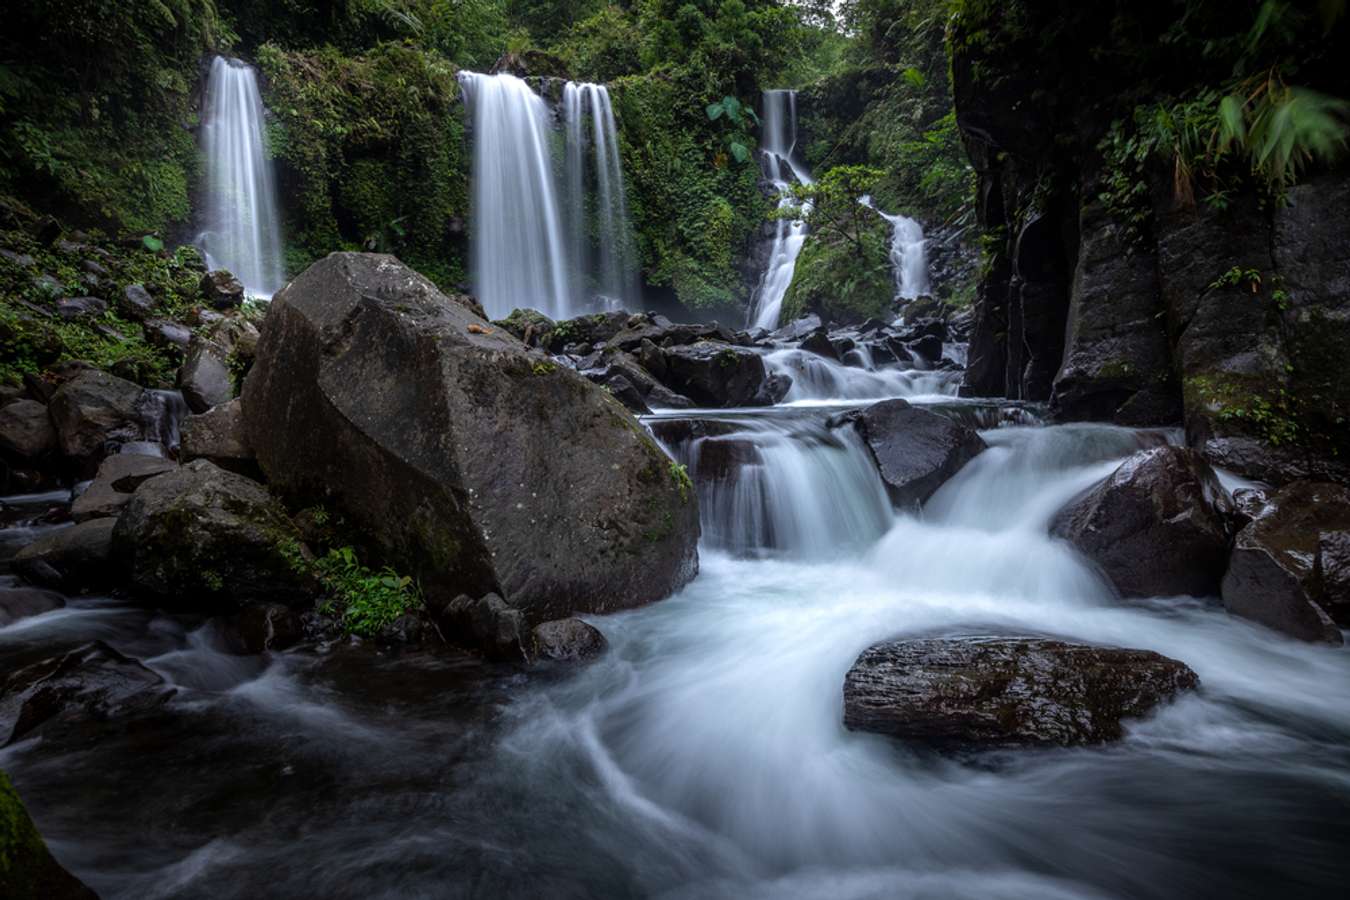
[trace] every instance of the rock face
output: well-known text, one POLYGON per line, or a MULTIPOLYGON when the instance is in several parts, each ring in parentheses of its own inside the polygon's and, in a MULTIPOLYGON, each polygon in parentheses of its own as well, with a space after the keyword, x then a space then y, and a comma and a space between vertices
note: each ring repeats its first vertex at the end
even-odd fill
POLYGON ((1142 716, 1161 703, 1198 686, 1198 677, 1184 664, 1149 651, 1092 646, 1037 638, 958 638, 891 641, 875 645, 864 652, 847 673, 844 686, 844 723, 850 730, 874 732, 944 748, 979 748, 1102 743, 1123 737, 1122 720, 1142 716))
POLYGON ((987 446, 974 430, 935 413, 913 407, 904 400, 896 399, 881 402, 846 417, 860 433, 876 461, 881 477, 894 504, 909 509, 922 505, 940 486, 987 446))
POLYGON ((0 771, 0 895, 11 900, 97 900, 96 894, 62 867, 51 855, 7 776, 0 771))
POLYGON ((60 451, 67 457, 96 461, 107 453, 110 445, 138 440, 142 437, 141 413, 145 391, 132 382, 95 370, 80 371, 60 386, 52 396, 48 406, 51 419, 57 431, 60 451))
POLYGON ((660 599, 689 580, 697 571, 698 513, 690 484, 631 415, 611 395, 452 302, 391 256, 338 253, 313 266, 274 298, 243 397, 246 435, 272 487, 299 500, 327 500, 373 539, 386 562, 419 578, 433 615, 461 593, 477 598, 495 592, 533 624, 570 615, 629 607, 660 599))
POLYGON ((250 602, 300 603, 313 598, 312 584, 294 571, 286 554, 299 551, 299 532, 276 501, 257 483, 198 459, 170 473, 153 478, 138 487, 119 518, 113 536, 116 558, 126 569, 134 586, 171 608, 199 610, 232 610, 250 602))
POLYGON ((1346 606, 1344 550, 1350 528, 1350 489, 1326 483, 1296 482, 1278 491, 1237 537, 1222 585, 1223 604, 1230 612, 1302 640, 1340 644, 1343 638, 1331 614, 1334 610, 1341 625, 1350 626, 1350 606, 1346 606))
POLYGON ((56 445, 56 433, 51 423, 46 406, 33 400, 17 399, 0 408, 0 450, 26 460, 36 459, 51 451, 56 445))
POLYGON ((12 569, 34 583, 68 592, 107 586, 115 580, 111 559, 112 534, 116 519, 98 518, 50 533, 22 548, 10 562, 12 569))
POLYGON ((1194 451, 1172 445, 1142 451, 1124 462, 1108 479, 1061 510, 1051 528, 1054 535, 1067 539, 1098 565, 1122 594, 1128 597, 1188 595, 1202 596, 1215 595, 1226 564, 1229 539, 1228 519, 1233 513, 1231 502, 1210 466, 1194 451))

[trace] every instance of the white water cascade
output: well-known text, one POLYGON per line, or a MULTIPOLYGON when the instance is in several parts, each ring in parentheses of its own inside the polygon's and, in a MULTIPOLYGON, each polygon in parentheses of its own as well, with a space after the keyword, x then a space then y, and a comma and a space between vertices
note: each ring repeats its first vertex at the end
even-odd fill
POLYGON ((206 193, 202 232, 197 239, 210 267, 229 269, 243 284, 248 294, 270 298, 284 283, 279 207, 271 162, 266 155, 263 131, 264 111, 255 71, 243 62, 218 56, 212 62, 208 82, 203 127, 206 162, 206 193))
POLYGON ((898 299, 911 300, 930 292, 927 264, 926 240, 921 225, 915 220, 902 215, 890 214, 876 207, 868 196, 860 200, 874 210, 891 225, 892 233, 889 249, 889 256, 894 274, 898 299))
POLYGON ((616 309, 640 305, 635 253, 635 240, 629 216, 612 105, 607 88, 601 84, 568 82, 563 91, 563 118, 566 129, 566 220, 569 233, 571 270, 577 279, 577 302, 583 307, 616 309))
MULTIPOLYGON (((796 92, 788 90, 772 90, 763 92, 762 142, 760 151, 763 171, 780 195, 778 209, 783 210, 795 209, 797 204, 788 192, 793 182, 808 184, 814 183, 807 169, 794 158, 796 139, 796 92)), ((779 218, 776 222, 768 266, 752 298, 748 323, 752 327, 777 329, 782 301, 792 281, 796 261, 806 237, 806 225, 802 219, 779 218)), ((804 214, 810 211, 808 204, 800 210, 804 214)))
POLYGON ((534 308, 555 319, 568 318, 579 312, 573 299, 573 288, 552 157, 549 108, 521 79, 508 74, 487 75, 461 71, 459 77, 471 110, 473 139, 472 266, 476 294, 490 318, 502 318, 518 307, 534 308))

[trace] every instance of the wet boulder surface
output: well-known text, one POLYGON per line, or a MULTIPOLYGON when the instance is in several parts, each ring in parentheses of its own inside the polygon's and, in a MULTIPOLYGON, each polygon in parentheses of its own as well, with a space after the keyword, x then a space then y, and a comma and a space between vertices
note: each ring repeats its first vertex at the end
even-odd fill
POLYGON ((94 519, 47 533, 20 549, 10 562, 11 569, 34 584, 67 592, 107 587, 117 582, 116 566, 112 563, 112 541, 116 518, 106 517, 94 519))
POLYGON ((900 508, 914 508, 920 506, 963 466, 987 447, 976 431, 945 416, 912 406, 903 399, 883 401, 841 418, 836 424, 849 424, 858 431, 875 460, 880 474, 893 503, 900 508))
POLYGON ((1301 640, 1342 644, 1341 627, 1350 627, 1350 571, 1347 567, 1347 547, 1350 543, 1350 489, 1340 485, 1307 481, 1290 484, 1274 494, 1237 535, 1228 567, 1222 582, 1222 600, 1228 611, 1301 640))
POLYGON ((385 561, 419 579, 434 616, 460 594, 479 598, 496 593, 531 625, 580 612, 610 611, 658 600, 689 581, 697 570, 698 506, 690 485, 631 414, 609 393, 478 316, 388 255, 339 253, 317 263, 274 298, 243 394, 245 433, 273 490, 297 503, 329 502, 370 538, 385 561))
POLYGON ((844 685, 844 725, 851 730, 877 733, 938 748, 958 750, 1096 744, 1120 739, 1125 734, 1124 720, 1144 716, 1164 702, 1199 685, 1198 677, 1185 664, 1150 651, 1097 646, 1032 637, 962 637, 888 641, 868 648, 847 672, 844 685))
POLYGON ((0 895, 11 900, 96 900, 96 894, 66 870, 54 859, 31 819, 21 799, 7 776, 0 771, 0 895))
POLYGON ((1189 595, 1204 596, 1217 594, 1227 558, 1232 503, 1212 469, 1198 453, 1181 447, 1161 446, 1131 456, 1103 482, 1061 510, 1052 526, 1052 533, 1067 540, 1096 563, 1121 594, 1128 597, 1189 595))

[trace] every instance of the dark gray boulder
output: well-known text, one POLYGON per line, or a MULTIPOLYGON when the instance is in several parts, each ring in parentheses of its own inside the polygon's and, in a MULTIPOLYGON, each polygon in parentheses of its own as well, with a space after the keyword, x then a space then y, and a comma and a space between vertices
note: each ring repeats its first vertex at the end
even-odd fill
POLYGON ((106 302, 100 298, 87 296, 83 297, 68 298, 58 301, 56 308, 59 316, 67 321, 90 319, 101 315, 107 311, 108 307, 106 302))
POLYGON ((838 361, 839 355, 833 343, 826 332, 822 329, 811 333, 800 342, 799 349, 838 361))
POLYGON ((474 598, 462 594, 444 605, 440 618, 456 641, 462 645, 480 652, 491 659, 517 661, 526 659, 525 633, 527 626, 522 611, 507 604, 497 593, 490 593, 481 598, 474 598))
POLYGON ((93 481, 75 500, 71 507, 71 517, 77 522, 119 514, 139 485, 150 478, 178 468, 177 464, 165 458, 136 453, 123 452, 108 457, 101 462, 93 481))
POLYGON ((432 615, 439 615, 453 597, 498 594, 531 624, 582 612, 598 612, 636 606, 662 598, 691 579, 697 570, 698 511, 689 482, 618 399, 447 299, 432 284, 388 255, 337 253, 311 267, 274 298, 242 400, 247 437, 272 487, 302 504, 325 501, 372 540, 383 561, 419 579, 432 615))
POLYGON ((142 413, 145 390, 134 383, 97 370, 84 370, 64 382, 51 397, 48 408, 62 454, 92 466, 118 444, 141 439, 143 435, 142 413))
POLYGON ((214 309, 225 310, 240 306, 244 299, 245 289, 241 282, 231 273, 225 270, 214 270, 204 274, 200 282, 200 290, 204 301, 214 309))
POLYGON ((180 457, 185 463, 197 459, 206 459, 223 468, 250 476, 257 471, 255 455, 248 443, 244 425, 242 402, 238 397, 202 413, 188 416, 182 423, 180 457))
POLYGON ((113 541, 117 561, 133 585, 169 608, 199 611, 234 610, 253 602, 302 603, 313 598, 315 589, 309 577, 297 569, 295 557, 301 553, 300 534, 277 501, 258 483, 199 459, 142 483, 116 522, 113 541))
POLYGON ((576 617, 570 618, 542 623, 534 628, 531 633, 530 657, 535 660, 545 660, 559 662, 576 662, 585 661, 603 655, 609 644, 599 630, 576 617))
POLYGON ((1339 625, 1350 627, 1350 530, 1337 530, 1320 533, 1314 568, 1314 576, 1321 604, 1339 625))
POLYGON ((26 460, 35 460, 56 448, 57 436, 45 405, 29 399, 16 399, 0 408, 0 450, 26 460))
POLYGON ((250 322, 239 317, 232 317, 213 323, 204 333, 192 335, 178 375, 178 385, 191 411, 195 413, 202 413, 235 397, 237 393, 236 370, 244 367, 245 362, 253 357, 259 337, 258 329, 250 322))
POLYGON ((63 595, 52 591, 23 587, 0 589, 0 627, 10 624, 16 621, 64 607, 65 601, 63 595))
POLYGON ((850 423, 862 437, 873 457, 892 501, 897 507, 910 508, 920 506, 963 466, 987 447, 976 431, 944 416, 914 407, 900 398, 881 402, 841 418, 838 423, 850 423))
POLYGON ((1149 651, 1084 645, 1031 637, 896 640, 872 646, 860 656, 846 675, 844 686, 844 723, 849 730, 873 732, 942 748, 961 749, 1096 744, 1123 737, 1123 720, 1143 716, 1178 693, 1198 687, 1198 676, 1182 663, 1149 651))
POLYGON ((1233 504, 1210 467, 1196 452, 1176 446, 1162 446, 1140 452, 1126 460, 1103 482, 1063 508, 1052 525, 1052 533, 1067 540, 1097 564, 1124 597, 1142 597, 1183 595, 1206 596, 1217 594, 1227 560, 1233 504))
POLYGON ((1337 584, 1340 535, 1350 529, 1350 489, 1338 485, 1313 482, 1294 482, 1274 494, 1251 522, 1238 533, 1222 584, 1223 604, 1230 612, 1302 640, 1338 644, 1344 640, 1329 610, 1342 614, 1341 624, 1350 625, 1343 594, 1337 584))
POLYGON ((144 321, 152 316, 155 305, 154 299, 142 284, 131 284, 126 286, 117 301, 117 310, 123 317, 132 321, 144 321))
POLYGON ((672 347, 666 350, 666 386, 701 406, 725 408, 768 404, 762 392, 767 373, 761 356, 751 350, 718 342, 702 341, 695 344, 672 347))
POLYGON ((116 520, 111 518, 98 518, 46 534, 21 549, 10 562, 11 569, 33 583, 71 593, 86 589, 106 587, 117 582, 116 567, 111 564, 112 533, 116 520))

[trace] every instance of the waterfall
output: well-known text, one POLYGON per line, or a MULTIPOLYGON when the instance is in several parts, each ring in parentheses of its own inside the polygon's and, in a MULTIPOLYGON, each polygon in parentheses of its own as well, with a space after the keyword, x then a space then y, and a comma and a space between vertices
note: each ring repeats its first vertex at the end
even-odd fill
POLYGON ((898 298, 911 300, 930 292, 927 265, 926 242, 922 228, 917 221, 902 215, 889 214, 875 206, 870 196, 863 195, 859 202, 875 211, 891 225, 892 231, 889 252, 898 298))
POLYGON ((534 308, 555 319, 571 317, 579 312, 574 301, 568 261, 568 244, 564 236, 551 147, 550 116, 546 103, 520 79, 509 74, 487 75, 461 71, 459 78, 472 114, 473 151, 472 242, 472 267, 476 293, 490 318, 502 318, 518 307, 534 308))
POLYGON ((563 95, 563 118, 566 126, 567 220, 571 246, 569 258, 574 275, 578 278, 577 297, 582 306, 616 309, 638 301, 639 293, 634 249, 635 242, 627 206, 614 116, 607 87, 598 84, 567 82, 563 95), (591 125, 589 139, 586 126, 588 117, 591 125))
MULTIPOLYGON (((769 179, 780 196, 778 210, 796 209, 797 204, 788 192, 793 182, 812 184, 808 170, 794 158, 796 139, 796 91, 770 90, 763 93, 761 161, 765 177, 769 179)), ((792 281, 796 261, 806 237, 806 225, 802 219, 779 218, 776 222, 768 266, 752 298, 748 320, 749 326, 770 329, 778 327, 782 301, 792 281)), ((800 209, 803 214, 810 212, 808 204, 800 209)))
POLYGON ((263 132, 264 111, 255 70, 238 60, 218 56, 213 60, 208 81, 203 130, 206 161, 206 195, 204 229, 197 240, 211 268, 225 268, 236 275, 251 295, 269 297, 284 284, 278 203, 272 166, 265 152, 263 132))

